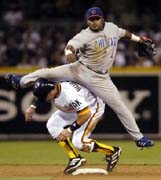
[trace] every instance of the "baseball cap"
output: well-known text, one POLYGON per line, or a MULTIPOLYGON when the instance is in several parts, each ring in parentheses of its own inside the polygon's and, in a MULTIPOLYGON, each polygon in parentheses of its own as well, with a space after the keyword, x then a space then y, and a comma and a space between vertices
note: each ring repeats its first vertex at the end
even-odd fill
POLYGON ((104 16, 103 13, 102 9, 98 7, 93 7, 87 10, 87 19, 91 18, 92 17, 103 17, 104 16))

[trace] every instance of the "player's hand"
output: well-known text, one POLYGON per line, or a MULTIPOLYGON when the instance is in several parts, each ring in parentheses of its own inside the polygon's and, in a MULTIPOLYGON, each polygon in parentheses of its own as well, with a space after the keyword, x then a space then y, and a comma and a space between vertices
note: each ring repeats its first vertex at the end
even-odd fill
POLYGON ((28 122, 32 120, 33 115, 35 112, 35 108, 31 107, 30 107, 26 110, 25 115, 25 121, 28 122))
POLYGON ((151 39, 144 37, 140 37, 140 42, 138 44, 138 53, 140 57, 147 57, 151 58, 156 55, 157 51, 156 45, 154 43, 151 39))
POLYGON ((62 131, 56 139, 58 140, 56 141, 64 141, 65 140, 72 135, 71 131, 70 133, 68 129, 63 129, 62 131))
POLYGON ((66 54, 67 61, 72 62, 78 61, 77 60, 77 56, 74 54, 68 54, 67 56, 66 54))

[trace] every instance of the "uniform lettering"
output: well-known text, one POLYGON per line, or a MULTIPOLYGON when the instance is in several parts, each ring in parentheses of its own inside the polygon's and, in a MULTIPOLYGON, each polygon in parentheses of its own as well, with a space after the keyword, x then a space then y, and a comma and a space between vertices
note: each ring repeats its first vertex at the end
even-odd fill
POLYGON ((110 46, 116 46, 117 44, 117 38, 116 37, 112 37, 110 40, 110 46))
POLYGON ((74 82, 70 82, 70 86, 71 84, 76 90, 78 93, 81 89, 81 88, 78 84, 74 82))
POLYGON ((95 49, 103 49, 107 47, 106 39, 104 38, 99 38, 101 39, 97 39, 95 42, 95 49))
POLYGON ((74 108, 78 108, 81 104, 82 103, 77 100, 75 100, 75 101, 71 103, 72 107, 74 108))

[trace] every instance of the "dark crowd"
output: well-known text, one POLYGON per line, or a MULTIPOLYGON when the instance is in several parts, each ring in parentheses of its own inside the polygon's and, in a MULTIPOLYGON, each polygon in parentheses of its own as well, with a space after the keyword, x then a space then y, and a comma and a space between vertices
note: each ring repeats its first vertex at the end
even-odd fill
MULTIPOLYGON (((147 67, 152 66, 161 66, 161 25, 160 8, 156 11, 151 3, 146 7, 141 9, 140 7, 144 6, 144 0, 140 1, 131 2, 124 0, 120 0, 119 6, 115 6, 118 1, 113 0, 101 1, 89 1, 87 2, 79 0, 44 0, 36 1, 27 0, 29 1, 19 0, 15 1, 11 0, 1 0, 0 3, 0 48, 0 67, 5 66, 28 67, 34 66, 45 67, 58 66, 67 63, 64 54, 64 49, 68 40, 81 30, 82 28, 86 28, 85 15, 86 9, 95 5, 102 7, 105 13, 105 17, 107 21, 111 21, 117 24, 121 27, 129 30, 137 35, 151 37, 157 45, 157 55, 152 59, 138 57, 137 44, 133 42, 123 41, 119 42, 114 66, 143 66, 147 67)), ((157 0, 159 6, 161 8, 161 4, 157 0)), ((148 1, 145 1, 147 5, 148 1)))

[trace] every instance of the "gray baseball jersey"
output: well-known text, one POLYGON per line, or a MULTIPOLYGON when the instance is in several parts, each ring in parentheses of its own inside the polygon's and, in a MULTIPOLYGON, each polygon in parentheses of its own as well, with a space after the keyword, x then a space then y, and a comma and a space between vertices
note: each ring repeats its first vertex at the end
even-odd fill
POLYGON ((31 83, 35 81, 39 78, 45 78, 52 79, 56 81, 61 81, 65 80, 74 81, 85 86, 106 103, 111 107, 118 117, 128 132, 135 141, 143 137, 143 135, 140 131, 132 114, 127 107, 123 101, 121 97, 117 88, 112 81, 107 70, 112 66, 114 59, 117 47, 118 40, 125 35, 125 30, 120 28, 112 23, 105 23, 103 31, 97 32, 92 31, 88 28, 84 30, 79 33, 68 42, 68 46, 70 44, 80 52, 79 56, 79 60, 76 62, 60 66, 53 68, 44 68, 22 77, 20 82, 22 87, 28 86, 31 83))
POLYGON ((107 71, 112 65, 113 64, 117 48, 118 41, 120 38, 125 36, 125 30, 121 28, 112 23, 108 23, 106 22, 104 26, 104 27, 103 31, 95 32, 92 31, 88 28, 84 30, 83 30, 74 37, 68 42, 68 45, 72 45, 75 49, 79 49, 80 51, 80 56, 79 61, 88 66, 92 69, 98 71, 107 71))

